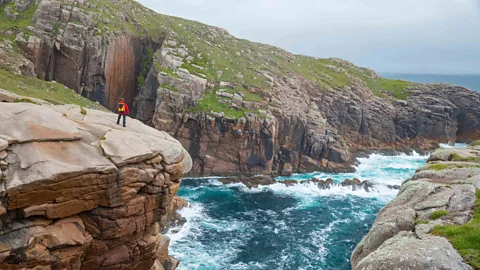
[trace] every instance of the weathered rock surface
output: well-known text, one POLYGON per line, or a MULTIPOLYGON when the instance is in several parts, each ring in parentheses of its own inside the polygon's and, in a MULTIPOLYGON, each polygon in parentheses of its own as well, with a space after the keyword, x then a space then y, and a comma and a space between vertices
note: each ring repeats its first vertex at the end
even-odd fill
MULTIPOLYGON (((33 76, 50 81, 54 80, 67 86, 83 96, 99 102, 106 107, 113 110, 121 96, 125 98, 130 107, 137 92, 137 78, 142 70, 142 63, 151 57, 146 51, 157 49, 161 40, 124 33, 101 33, 97 27, 102 15, 96 8, 94 2, 84 1, 70 1, 42 0, 37 2, 38 6, 29 29, 32 34, 17 33, 16 43, 22 48, 30 62, 19 59, 17 69, 23 74, 33 76)), ((2 57, 0 52, 0 63, 2 63, 2 57)))
POLYGON ((431 231, 435 225, 455 224, 460 225, 471 221, 476 198, 475 192, 479 187, 480 165, 479 161, 480 151, 474 147, 469 147, 465 149, 440 149, 434 152, 426 165, 417 170, 416 174, 402 185, 397 197, 380 211, 370 231, 357 246, 351 257, 352 269, 392 269, 396 268, 407 269, 472 269, 445 238, 431 235, 431 231), (445 210, 446 215, 431 221, 431 214, 439 210, 445 210))
POLYGON ((478 137, 480 126, 479 94, 464 88, 446 85, 409 85, 404 100, 385 94, 389 89, 374 89, 368 82, 379 77, 375 72, 357 67, 346 61, 337 58, 319 60, 307 73, 296 70, 304 63, 295 59, 310 60, 267 45, 245 44, 230 55, 224 47, 242 43, 223 29, 197 24, 181 25, 176 18, 155 14, 133 1, 105 3, 101 1, 17 0, 17 11, 31 5, 36 5, 36 11, 30 26, 22 31, 14 27, 7 30, 26 55, 19 55, 8 42, 0 43, 0 65, 9 67, 14 72, 64 84, 78 93, 113 110, 119 98, 124 97, 132 109, 132 116, 177 138, 192 156, 192 175, 270 174, 283 175, 316 171, 339 172, 352 171, 356 152, 363 150, 423 150, 436 148, 439 142, 469 141, 478 137), (198 109, 199 104, 210 92, 216 100, 205 101, 225 105, 198 109), (227 108, 241 114, 229 120, 227 108), (227 62, 231 69, 217 70, 227 62), (341 85, 332 76, 341 78, 341 85), (257 63, 253 57, 263 60, 257 63))
POLYGON ((88 109, 86 115, 82 114, 79 106, 36 105, 27 103, 0 103, 0 170, 1 174, 0 191, 0 269, 174 269, 179 262, 168 255, 168 237, 158 234, 176 218, 176 210, 187 205, 185 201, 175 196, 182 180, 182 175, 192 168, 191 159, 180 143, 166 133, 151 128, 136 120, 128 119, 126 129, 116 125, 116 115, 88 109))
MULTIPOLYGON (((222 82, 215 94, 221 103, 229 104, 234 109, 247 108, 258 113, 246 113, 240 119, 228 119, 222 111, 198 112, 191 110, 203 97, 204 93, 197 82, 200 78, 191 74, 180 77, 151 69, 147 82, 136 97, 134 110, 138 119, 177 138, 192 156, 194 164, 191 175, 270 174, 286 175, 316 171, 340 172, 353 171, 354 153, 363 150, 383 150, 404 151, 409 149, 424 150, 437 148, 439 142, 469 141, 476 138, 480 132, 480 95, 465 88, 445 85, 412 85, 409 90, 410 94, 404 101, 377 97, 362 81, 341 89, 323 89, 313 82, 299 76, 283 77, 268 73, 261 74, 271 79, 272 87, 267 91, 255 89, 267 102, 242 101, 242 95, 228 93, 224 88, 237 88, 234 84, 222 82), (174 90, 164 88, 159 85, 169 85, 174 90)), ((179 68, 171 61, 188 61, 179 55, 176 48, 168 47, 168 41, 156 59, 164 68, 179 68)), ((216 86, 208 83, 205 91, 212 91, 216 86)), ((181 43, 175 41, 176 46, 181 43)))

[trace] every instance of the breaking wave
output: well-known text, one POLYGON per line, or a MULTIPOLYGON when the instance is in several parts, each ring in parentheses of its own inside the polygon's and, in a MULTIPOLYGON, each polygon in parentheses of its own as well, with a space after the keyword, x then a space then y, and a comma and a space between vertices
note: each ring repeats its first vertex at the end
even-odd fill
POLYGON ((294 186, 287 186, 281 183, 255 188, 249 188, 240 183, 224 185, 215 178, 185 179, 178 194, 190 202, 190 206, 179 211, 188 220, 182 228, 172 228, 168 234, 171 239, 170 253, 181 261, 179 269, 308 269, 350 269, 349 257, 355 246, 368 231, 379 210, 396 195, 397 191, 387 187, 387 185, 399 185, 407 178, 413 175, 416 169, 424 164, 426 156, 415 153, 411 155, 402 154, 395 156, 388 156, 373 154, 366 158, 360 158, 356 172, 339 174, 323 173, 300 174, 276 179, 280 182, 287 179, 299 181, 294 186), (313 182, 299 183, 314 177, 320 179, 332 178, 336 183, 355 178, 372 181, 375 185, 373 192, 353 191, 349 187, 336 186, 326 190, 321 189, 313 182))

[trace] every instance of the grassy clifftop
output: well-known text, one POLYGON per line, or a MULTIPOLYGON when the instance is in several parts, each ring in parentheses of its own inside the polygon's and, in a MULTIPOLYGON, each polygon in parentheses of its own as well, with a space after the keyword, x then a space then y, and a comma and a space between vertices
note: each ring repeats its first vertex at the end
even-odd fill
POLYGON ((91 101, 77 94, 72 90, 60 84, 53 82, 49 82, 29 77, 14 74, 0 68, 0 88, 21 96, 26 97, 26 102, 30 98, 40 99, 56 105, 71 104, 75 104, 83 107, 100 110, 107 111, 107 109, 97 103, 91 101))
MULTIPOLYGON (((91 30, 94 35, 105 35, 109 33, 129 33, 137 36, 148 37, 158 40, 165 40, 163 47, 174 52, 174 57, 183 64, 175 68, 163 69, 165 73, 175 75, 178 68, 182 68, 217 85, 221 82, 231 82, 236 86, 233 92, 242 94, 245 100, 262 101, 262 97, 250 90, 257 88, 267 91, 274 86, 275 77, 301 76, 313 82, 321 89, 327 91, 341 91, 343 87, 354 85, 362 85, 368 88, 376 95, 383 98, 405 99, 409 94, 408 87, 412 83, 381 78, 369 69, 358 67, 344 60, 333 58, 324 59, 292 54, 280 48, 236 38, 223 29, 206 25, 198 22, 159 14, 132 0, 107 1, 103 0, 86 0, 82 1, 58 0, 64 8, 78 8, 95 22, 91 30)), ((10 1, 0 7, 0 42, 13 41, 18 33, 23 32, 28 37, 31 33, 27 28, 31 23, 39 3, 34 0, 26 10, 18 12, 16 20, 4 14, 6 9, 16 13, 14 2, 10 1)), ((207 95, 203 103, 208 103, 212 97, 207 95)))
POLYGON ((346 61, 335 58, 324 59, 292 54, 280 48, 236 38, 223 29, 206 25, 201 23, 180 18, 163 15, 156 15, 162 19, 160 25, 170 31, 170 39, 174 41, 163 46, 172 48, 184 46, 192 59, 182 66, 191 72, 204 74, 206 78, 219 82, 224 81, 233 82, 240 85, 267 89, 270 85, 270 77, 261 74, 268 73, 279 76, 297 75, 313 81, 320 87, 328 90, 337 89, 360 82, 369 88, 378 96, 385 97, 389 96, 399 99, 405 99, 408 95, 408 87, 410 82, 381 78, 369 69, 358 67, 346 61), (198 70, 198 66, 206 68, 198 70))

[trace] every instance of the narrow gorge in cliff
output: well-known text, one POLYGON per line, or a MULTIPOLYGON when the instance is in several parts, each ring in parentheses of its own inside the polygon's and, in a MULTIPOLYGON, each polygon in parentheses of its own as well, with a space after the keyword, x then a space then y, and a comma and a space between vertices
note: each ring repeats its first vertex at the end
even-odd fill
POLYGON ((141 270, 212 269, 480 269, 478 214, 480 181, 480 94, 464 87, 446 84, 426 84, 383 78, 374 71, 338 58, 318 58, 293 54, 280 48, 237 38, 224 29, 185 19, 160 14, 133 0, 0 0, 0 269, 137 269, 141 270), (131 110, 125 128, 117 124, 117 103, 123 98, 131 110))

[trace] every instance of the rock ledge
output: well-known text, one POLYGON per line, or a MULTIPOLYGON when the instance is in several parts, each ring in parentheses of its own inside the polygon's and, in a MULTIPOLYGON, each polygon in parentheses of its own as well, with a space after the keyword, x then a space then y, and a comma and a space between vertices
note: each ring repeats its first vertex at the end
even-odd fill
POLYGON ((55 106, 46 104, 42 106, 25 103, 0 103, 0 269, 175 269, 179 261, 168 255, 168 237, 158 234, 167 224, 175 209, 176 194, 184 174, 192 168, 191 158, 178 141, 166 133, 151 128, 136 120, 128 119, 127 128, 116 126, 116 114, 81 108, 73 105, 55 106))

